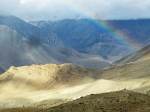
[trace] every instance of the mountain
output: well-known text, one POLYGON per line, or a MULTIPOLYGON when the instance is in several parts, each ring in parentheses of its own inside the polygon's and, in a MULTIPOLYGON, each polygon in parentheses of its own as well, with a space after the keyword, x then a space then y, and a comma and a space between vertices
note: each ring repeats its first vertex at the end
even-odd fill
POLYGON ((51 53, 51 56, 50 54, 52 51, 49 46, 43 45, 38 43, 38 42, 25 38, 17 32, 6 26, 2 25, 0 25, 0 53, 1 51, 0 60, 0 65, 3 70, 7 70, 10 66, 16 66, 29 65, 34 63, 38 64, 43 63, 54 62, 56 63, 60 61, 56 59, 58 58, 56 57, 55 59, 54 57, 51 53))
POLYGON ((108 60, 115 61, 121 58, 134 52, 135 51, 131 51, 131 48, 124 43, 115 38, 125 39, 126 43, 130 43, 132 47, 132 49, 138 50, 147 45, 150 44, 150 31, 149 33, 150 25, 150 20, 148 19, 128 20, 93 20, 83 19, 81 20, 63 20, 51 22, 49 21, 31 21, 30 23, 41 28, 45 30, 49 30, 57 34, 61 39, 64 44, 71 47, 76 50, 83 53, 99 55, 108 60), (103 28, 103 26, 105 27, 107 28, 103 28))
POLYGON ((54 33, 49 30, 46 31, 32 25, 14 16, 0 16, 0 23, 1 25, 5 25, 13 29, 14 30, 15 30, 20 34, 25 37, 31 39, 35 39, 39 41, 41 43, 43 43, 47 44, 51 46, 62 46, 62 43, 58 36, 54 33))
MULTIPOLYGON (((100 34, 107 34, 106 38, 101 38, 99 42, 105 45, 109 45, 110 51, 108 54, 107 47, 102 47, 105 55, 103 57, 95 55, 80 53, 70 47, 67 47, 63 41, 68 39, 63 40, 57 33, 50 29, 44 28, 47 23, 42 21, 40 23, 40 28, 27 23, 13 16, 8 16, 5 18, 13 18, 8 20, 3 17, 0 20, 1 23, 0 28, 0 72, 4 74, 0 74, 0 111, 10 111, 10 108, 17 109, 28 109, 24 111, 32 109, 43 111, 60 111, 58 110, 66 111, 68 109, 73 109, 73 111, 90 111, 96 111, 107 110, 112 112, 119 111, 125 111, 133 109, 140 112, 145 111, 149 111, 149 101, 150 87, 150 73, 149 68, 150 64, 149 51, 150 46, 149 45, 142 49, 128 56, 129 58, 121 64, 114 66, 105 68, 111 63, 112 60, 115 60, 131 52, 124 43, 118 41, 109 33, 101 29, 99 29, 100 34), (53 33, 47 33, 48 31, 53 32, 55 36, 54 40, 47 43, 48 39, 42 36, 43 32, 49 35, 51 40, 53 40, 53 33), (111 46, 111 44, 117 46, 116 48, 111 46), (29 32, 28 27, 32 27, 29 32), (72 64, 63 64, 65 63, 74 63, 72 64), (16 25, 17 21, 21 22, 16 25), (104 68, 102 69, 95 69, 95 68, 104 68), (113 52, 117 54, 112 55, 113 52), (120 91, 118 92, 111 92, 113 91, 120 91), (143 93, 147 95, 139 94, 143 93), (89 107, 85 109, 84 107, 89 107), (88 67, 90 68, 83 68, 88 67)), ((145 37, 143 41, 139 36, 136 40, 137 33, 136 36, 132 35, 131 41, 136 41, 135 47, 137 47, 146 45, 149 41, 149 37, 145 37)), ((117 25, 115 31, 123 27, 127 29, 131 28, 135 34, 134 27, 125 27, 126 24, 119 26, 121 23, 113 22, 117 25)), ((84 46, 81 36, 78 40, 79 47, 84 46)), ((137 24, 143 24, 143 22, 137 22, 137 24)), ((82 25, 80 22, 76 27, 82 25)), ((77 22, 82 20, 76 20, 77 22)), ((146 33, 146 30, 142 30, 146 33)), ((130 34, 128 29, 128 34, 130 34)), ((92 42, 97 42, 97 40, 92 42)), ((89 43, 91 43, 90 39, 89 43)))
POLYGON ((121 59, 113 63, 112 65, 123 64, 132 62, 145 59, 150 58, 150 45, 147 45, 147 46, 134 53, 124 57, 124 58, 121 59))
POLYGON ((96 55, 98 55, 106 60, 113 62, 120 59, 125 56, 129 55, 135 51, 140 49, 150 43, 149 34, 150 19, 132 20, 90 20, 86 19, 76 20, 63 20, 51 22, 49 21, 31 21, 28 23, 14 16, 0 16, 0 23, 1 25, 5 25, 15 30, 20 34, 25 37, 31 40, 33 40, 40 43, 55 47, 56 46, 67 46, 76 50, 81 53, 96 55), (131 46, 127 46, 127 44, 117 39, 119 35, 121 39, 125 37, 126 40, 130 40, 130 42, 131 46), (97 21, 101 24, 101 23, 105 23, 106 24, 104 25, 109 27, 104 29, 91 21, 97 21), (133 48, 130 47, 132 46, 133 48))
POLYGON ((73 63, 80 66, 98 68, 102 68, 108 66, 110 63, 99 56, 90 55, 86 54, 82 54, 72 49, 65 46, 52 46, 39 42, 39 40, 35 38, 27 38, 18 33, 17 31, 12 29, 9 27, 2 25, 0 25, 0 54, 1 52, 0 59, 0 71, 1 73, 8 69, 11 66, 19 66, 35 64, 55 63, 73 63))

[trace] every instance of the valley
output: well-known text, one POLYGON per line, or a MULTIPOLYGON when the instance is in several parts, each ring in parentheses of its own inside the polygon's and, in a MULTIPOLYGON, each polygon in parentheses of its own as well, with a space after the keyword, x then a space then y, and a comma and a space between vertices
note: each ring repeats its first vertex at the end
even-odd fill
MULTIPOLYGON (((0 82, 1 90, 0 88, 1 93, 0 98, 1 99, 0 104, 0 108, 14 108, 14 112, 19 109, 28 110, 38 108, 38 111, 42 110, 46 111, 50 111, 49 106, 57 105, 61 104, 65 106, 67 104, 67 111, 71 111, 68 109, 73 109, 73 105, 70 101, 89 95, 94 94, 106 93, 105 95, 107 96, 107 92, 113 92, 109 94, 123 95, 124 94, 128 96, 127 94, 136 94, 132 96, 140 95, 140 98, 150 97, 142 94, 148 94, 150 84, 149 77, 149 69, 150 59, 146 59, 121 65, 110 68, 100 70, 98 69, 89 69, 78 67, 74 65, 70 64, 56 65, 52 64, 42 65, 36 65, 21 67, 12 67, 5 73, 0 76, 1 84, 0 82), (133 93, 125 90, 131 90, 139 93, 133 93), (120 91, 119 94, 114 92, 112 91, 120 91), (24 106, 26 108, 19 108, 24 106), (20 107, 15 109, 14 107, 20 107), (33 106, 40 105, 36 107, 33 106)), ((139 111, 143 108, 149 111, 149 102, 147 98, 136 101, 140 103, 136 103, 137 107, 139 104, 143 105, 139 101, 148 102, 140 108, 134 108, 133 112, 137 110, 139 111)), ((127 109, 127 111, 129 107, 128 100, 122 104, 121 96, 114 96, 120 99, 118 105, 122 105, 121 109, 127 109)), ((96 103, 93 104, 94 99, 90 99, 88 104, 86 102, 85 105, 97 105, 96 103)), ((112 108, 106 108, 105 106, 104 110, 113 111, 112 108)), ((59 106, 54 107, 54 111, 59 109, 59 106)), ((99 102, 98 97, 94 96, 99 102)), ((103 94, 101 99, 105 98, 103 94)), ((81 100, 78 101, 82 102, 82 98, 81 100)), ((119 112, 119 110, 115 111, 119 112)), ((83 109, 84 105, 82 108, 83 109)))
POLYGON ((150 112, 150 73, 149 69, 150 63, 150 55, 149 34, 148 28, 150 21, 149 19, 135 20, 110 20, 106 21, 96 20, 105 23, 118 35, 127 36, 131 42, 131 46, 126 45, 126 43, 116 38, 111 31, 105 30, 92 24, 88 19, 74 20, 65 20, 52 22, 48 21, 34 21, 26 22, 14 16, 0 16, 0 75, 0 112, 23 112, 27 111, 64 112, 132 112, 150 112), (125 26, 127 22, 129 26, 125 26), (129 48, 134 45, 134 48, 129 48), (138 33, 140 31, 143 33, 138 33))

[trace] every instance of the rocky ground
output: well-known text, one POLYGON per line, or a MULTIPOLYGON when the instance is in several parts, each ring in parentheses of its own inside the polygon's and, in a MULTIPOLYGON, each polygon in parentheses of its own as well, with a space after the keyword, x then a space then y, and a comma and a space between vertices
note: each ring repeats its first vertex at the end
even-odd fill
POLYGON ((76 100, 66 103, 55 106, 53 105, 43 105, 31 107, 10 108, 5 109, 1 109, 0 112, 150 112, 150 96, 134 92, 127 90, 123 90, 121 91, 113 92, 98 94, 92 94, 85 97, 82 97, 76 100), (55 107, 52 107, 53 106, 55 107))

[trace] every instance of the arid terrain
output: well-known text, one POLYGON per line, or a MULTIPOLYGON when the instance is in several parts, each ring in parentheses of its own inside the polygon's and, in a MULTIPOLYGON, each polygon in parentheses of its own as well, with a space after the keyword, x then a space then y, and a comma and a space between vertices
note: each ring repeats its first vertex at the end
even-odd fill
POLYGON ((121 91, 113 92, 98 94, 92 94, 85 97, 81 97, 81 98, 70 102, 58 105, 43 105, 26 107, 14 108, 9 108, 0 110, 0 112, 10 112, 8 111, 15 112, 38 112, 36 111, 43 112, 149 112, 150 110, 150 97, 146 95, 138 93, 133 92, 128 90, 123 90, 121 91), (52 107, 53 106, 55 107, 52 107))
POLYGON ((150 12, 150 0, 66 0, 0 0, 0 112, 150 112, 150 12))
POLYGON ((150 58, 145 58, 141 60, 109 68, 101 69, 103 70, 95 69, 88 69, 69 64, 55 65, 57 64, 35 65, 19 67, 12 67, 6 72, 0 76, 0 105, 1 111, 15 111, 13 112, 20 111, 42 111, 42 110, 50 112, 50 111, 55 112, 71 112, 75 111, 84 112, 84 111, 89 112, 134 112, 134 111, 141 112, 149 112, 150 106, 149 102, 150 96, 142 95, 145 94, 149 95, 150 81, 149 82, 150 76, 149 77, 150 72, 149 70, 150 62, 150 58), (76 106, 80 110, 78 110, 74 109, 76 106), (113 91, 121 91, 119 92, 112 92, 113 91), (85 97, 84 100, 80 97, 85 97), (130 98, 130 94, 133 96, 130 98), (113 99, 118 101, 112 101, 113 99), (133 93, 137 91, 138 93, 133 93), (95 94, 97 95, 92 95, 90 94, 95 94), (75 100, 79 98, 82 99, 75 100), (73 100, 76 101, 69 102, 73 100), (111 107, 111 102, 113 102, 111 107), (51 108, 53 106, 57 107, 51 108), (143 94, 139 94, 139 93, 143 93, 143 94), (55 105, 59 105, 58 107, 55 105), (110 92, 112 93, 106 93, 110 92), (86 96, 90 95, 92 96, 86 96))

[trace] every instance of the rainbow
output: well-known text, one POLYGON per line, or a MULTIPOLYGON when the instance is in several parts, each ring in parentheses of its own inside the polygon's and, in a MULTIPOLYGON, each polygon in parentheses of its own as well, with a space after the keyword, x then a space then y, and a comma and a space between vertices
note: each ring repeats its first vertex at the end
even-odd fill
POLYGON ((134 46, 135 43, 136 45, 136 43, 130 40, 129 37, 124 34, 118 32, 117 34, 117 32, 113 32, 114 28, 113 26, 110 26, 110 24, 107 24, 106 21, 103 21, 94 19, 94 16, 92 12, 87 11, 85 7, 81 6, 79 3, 75 2, 77 3, 72 2, 74 1, 68 0, 67 1, 65 0, 62 2, 64 6, 68 7, 72 10, 83 16, 84 18, 88 18, 87 20, 92 24, 98 27, 99 28, 104 30, 105 31, 110 32, 111 35, 116 39, 125 45, 126 45, 126 46, 130 51, 134 52, 138 49, 134 46))

